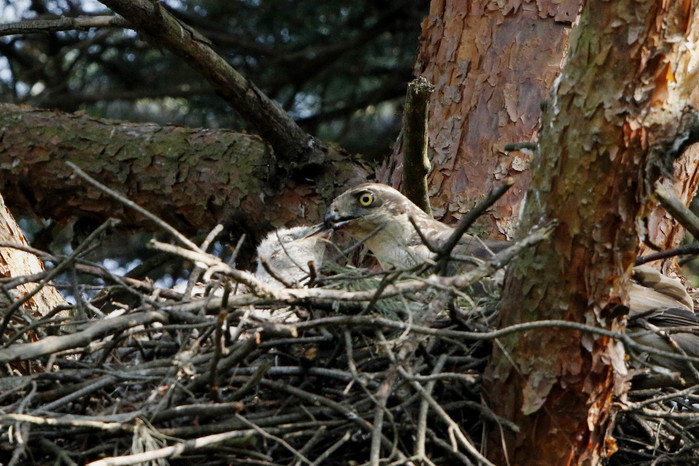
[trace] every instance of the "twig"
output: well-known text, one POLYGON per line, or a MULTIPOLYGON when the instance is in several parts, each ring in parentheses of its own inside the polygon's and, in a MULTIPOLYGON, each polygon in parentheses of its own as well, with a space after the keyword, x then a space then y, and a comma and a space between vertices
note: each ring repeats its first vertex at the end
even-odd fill
POLYGON ((169 322, 169 316, 164 312, 151 310, 93 322, 83 330, 69 335, 59 336, 50 336, 36 342, 11 346, 0 350, 0 363, 22 360, 30 360, 56 352, 86 346, 94 340, 109 333, 152 322, 169 322))
POLYGON ((117 378, 113 376, 103 376, 92 383, 61 398, 52 402, 34 409, 31 413, 36 415, 54 410, 70 402, 78 399, 83 396, 94 392, 102 388, 110 385, 116 382, 117 378))
POLYGON ((350 440, 351 436, 350 432, 346 431, 341 438, 332 445, 312 463, 312 466, 319 466, 324 464, 325 460, 329 458, 332 453, 333 453, 348 441, 350 440))
MULTIPOLYGON (((248 339, 240 341, 233 347, 234 349, 229 355, 221 360, 216 370, 219 372, 223 372, 241 363, 256 347, 256 341, 252 338, 248 338, 248 339)), ((209 381, 208 374, 200 374, 189 383, 187 387, 190 391, 195 391, 205 386, 209 381)))
MULTIPOLYGON (((310 402, 314 405, 319 405, 326 406, 343 415, 346 419, 350 420, 367 432, 372 432, 372 425, 367 421, 359 416, 351 409, 347 408, 341 404, 319 395, 313 394, 295 387, 285 384, 268 380, 269 379, 262 379, 261 384, 272 388, 275 390, 286 392, 299 398, 310 402)), ((383 435, 381 437, 383 446, 390 449, 392 446, 391 442, 383 435)), ((399 451, 397 453, 399 457, 404 459, 406 455, 399 451)))
POLYGON ((92 244, 95 239, 101 235, 104 231, 117 225, 120 221, 113 219, 109 219, 96 229, 64 260, 55 266, 41 281, 36 287, 16 301, 5 310, 5 315, 0 326, 0 335, 4 335, 8 325, 14 313, 19 307, 38 293, 44 287, 50 284, 51 280, 61 273, 92 244))
POLYGON ((456 457, 463 464, 469 466, 473 466, 474 463, 465 455, 459 451, 454 449, 451 445, 438 436, 435 432, 430 429, 426 432, 429 434, 431 440, 437 445, 456 457))
MULTIPOLYGON (((425 446, 427 423, 428 405, 427 400, 422 398, 418 414, 417 428, 415 446, 415 455, 419 458, 427 458, 425 446)), ((432 369, 432 376, 439 374, 447 361, 448 355, 442 353, 432 369)), ((425 390, 431 396, 435 383, 435 378, 427 382, 425 390)), ((415 376, 410 377, 415 381, 415 376)))
POLYGON ((44 33, 71 30, 83 30, 96 27, 103 28, 107 27, 130 28, 130 24, 123 18, 115 15, 102 15, 100 16, 78 17, 74 18, 68 17, 61 17, 54 19, 37 19, 25 20, 18 22, 4 24, 0 24, 0 36, 5 36, 19 34, 27 34, 44 33))
POLYGON ((40 437, 37 439, 42 449, 49 451, 54 454, 59 461, 56 462, 56 464, 61 464, 61 462, 67 466, 78 466, 78 464, 72 460, 68 452, 65 450, 59 447, 54 443, 43 437, 40 437))
POLYGON ((23 414, 0 414, 0 424, 15 423, 15 422, 28 423, 38 425, 65 427, 78 427, 96 429, 108 432, 116 432, 123 431, 132 432, 132 426, 121 423, 112 423, 65 418, 66 419, 58 418, 43 417, 23 414))
POLYGON ((429 251, 435 253, 439 253, 440 249, 435 245, 426 237, 419 227, 411 215, 407 218, 411 224, 420 238, 421 242, 427 247, 429 251))
MULTIPOLYGON (((184 292, 184 297, 190 297, 201 275, 203 269, 194 264, 184 292)), ((211 244, 215 239, 223 230, 224 226, 218 223, 209 233, 205 239, 202 243, 200 247, 200 251, 206 252, 211 244)))
MULTIPOLYGON (((313 435, 299 451, 305 456, 309 453, 312 448, 316 445, 327 432, 327 426, 320 426, 314 433, 313 435)), ((294 464, 294 466, 298 466, 302 463, 298 459, 294 464)), ((329 450, 332 450, 328 455, 335 451, 331 446, 329 450)), ((343 438, 349 433, 347 433, 341 438, 343 438)), ((326 451, 322 456, 323 456, 328 452, 326 451)), ((345 441, 349 439, 349 435, 345 441)), ((311 466, 312 466, 316 463, 314 462, 311 466)))
POLYGON ((505 183, 493 189, 486 198, 482 200, 462 218, 446 242, 437 253, 438 266, 441 274, 445 274, 447 269, 451 253, 468 229, 482 214, 508 191, 514 184, 514 178, 507 178, 505 183))
POLYGON ((391 370, 380 385, 377 392, 374 397, 376 401, 375 412, 373 420, 373 427, 371 435, 369 462, 370 466, 379 466, 382 441, 383 420, 386 409, 387 400, 391 393, 396 376, 396 372, 391 370))
MULTIPOLYGON (((418 382, 414 381, 410 382, 410 384, 427 402, 432 409, 436 412, 449 427, 450 431, 454 434, 461 445, 473 456, 481 463, 490 466, 495 466, 491 462, 486 459, 472 444, 460 427, 433 398, 418 382)), ((405 369, 398 365, 398 369, 402 376, 408 375, 405 369)))
POLYGON ((409 330, 414 333, 429 335, 437 335, 447 338, 470 340, 491 340, 515 333, 541 328, 557 327, 583 331, 616 339, 622 341, 625 346, 635 350, 682 361, 699 362, 699 357, 688 356, 658 349, 635 342, 631 336, 625 333, 620 333, 597 327, 586 325, 581 323, 561 320, 546 320, 529 322, 513 325, 492 331, 484 332, 472 332, 442 329, 436 329, 377 317, 359 316, 341 316, 324 318, 293 324, 300 330, 322 326, 348 325, 362 327, 374 327, 378 326, 400 330, 409 330))
MULTIPOLYGON (((413 380, 408 382, 421 396, 436 413, 448 426, 450 432, 465 449, 481 463, 490 466, 495 466, 484 457, 480 453, 472 444, 460 427, 421 385, 419 382, 413 380)), ((385 339, 379 331, 378 335, 384 350, 388 355, 398 372, 406 379, 410 379, 410 373, 406 370, 393 352, 385 339)))
POLYGON ((265 437, 272 439, 277 442, 283 446, 288 450, 294 454, 298 460, 302 461, 307 464, 312 464, 310 460, 283 439, 273 434, 266 431, 257 425, 249 421, 239 414, 236 414, 235 417, 242 422, 247 425, 260 434, 265 437))
POLYGON ((265 257, 259 257, 260 263, 265 271, 276 281, 282 284, 286 288, 291 288, 291 283, 288 282, 278 274, 276 270, 271 267, 265 257))
MULTIPOLYGON (((172 245, 151 241, 151 247, 179 255, 193 261, 200 261, 210 267, 207 273, 223 273, 251 288, 255 295, 238 294, 229 298, 229 306, 241 306, 268 302, 283 303, 291 305, 327 305, 335 306, 340 302, 360 302, 373 300, 376 296, 375 290, 358 291, 354 292, 321 288, 305 289, 273 289, 264 285, 254 276, 246 272, 234 269, 213 256, 188 250, 172 245)), ((550 235, 552 228, 546 227, 534 231, 529 236, 497 254, 474 269, 459 275, 447 277, 430 276, 426 279, 411 280, 389 285, 385 289, 379 298, 384 299, 406 293, 414 293, 432 287, 453 288, 454 292, 466 289, 474 283, 504 266, 524 249, 545 239, 550 235)), ((169 310, 190 311, 199 310, 203 304, 197 302, 170 306, 169 310)), ((218 309, 221 305, 221 298, 206 299, 206 309, 218 309)))
POLYGON ((343 256, 347 256, 351 252, 358 248, 362 245, 367 241, 377 235, 383 228, 383 226, 379 226, 370 233, 365 237, 360 240, 355 242, 348 247, 339 252, 343 256))
MULTIPOLYGON (((273 369, 273 373, 282 368, 276 367, 272 368, 272 363, 268 361, 264 362, 254 369, 251 377, 237 390, 228 398, 231 400, 241 400, 246 394, 255 389, 260 380, 273 369)), ((299 370, 298 373, 301 374, 307 372, 299 370)), ((238 371, 233 372, 237 375, 238 371)))
POLYGON ((207 276, 217 272, 225 274, 237 281, 249 287, 255 294, 263 297, 267 297, 281 301, 284 290, 276 290, 264 284, 253 275, 247 272, 235 269, 227 264, 217 257, 198 250, 187 249, 173 245, 151 240, 148 245, 154 249, 170 253, 201 264, 203 267, 208 268, 207 276))
POLYGON ((245 234, 242 234, 240 238, 238 240, 231 256, 228 260, 227 263, 228 265, 232 266, 234 265, 238 255, 240 252, 242 248, 242 246, 245 240, 246 236, 245 234))
POLYGON ((683 390, 670 393, 648 399, 641 402, 627 402, 624 404, 632 410, 643 408, 651 404, 656 404, 665 401, 675 399, 682 399, 687 397, 692 394, 699 392, 699 385, 694 385, 683 390))
POLYGON ((656 185, 655 194, 662 206, 684 227, 692 234, 695 239, 699 239, 699 218, 690 210, 668 189, 661 184, 656 185))
POLYGON ((699 243, 692 243, 683 245, 670 249, 656 252, 639 257, 635 260, 635 266, 642 265, 646 263, 671 257, 682 255, 688 255, 690 254, 695 255, 699 254, 699 243))
POLYGON ((112 198, 149 219, 162 229, 170 234, 181 243, 195 251, 200 251, 200 248, 193 242, 183 235, 173 227, 158 217, 127 198, 123 195, 109 188, 90 176, 72 162, 66 161, 66 165, 72 169, 75 174, 112 198))
POLYGON ((370 312, 381 298, 383 292, 389 284, 393 283, 401 276, 401 272, 399 271, 397 272, 391 273, 384 276, 379 283, 375 290, 374 296, 367 304, 365 309, 361 312, 365 314, 370 312))
MULTIPOLYGON (((115 466, 130 465, 140 463, 144 463, 164 458, 176 458, 187 452, 233 439, 244 439, 254 435, 257 431, 250 429, 211 435, 190 440, 171 446, 138 454, 107 458, 88 463, 88 466, 115 466)), ((279 433, 283 431, 282 429, 276 429, 279 433)))
POLYGON ((151 423, 162 422, 166 422, 175 419, 180 419, 189 417, 206 418, 222 416, 226 416, 240 412, 244 409, 244 405, 238 401, 212 404, 207 404, 203 403, 199 404, 182 405, 161 411, 149 418, 151 423))
POLYGON ((212 398, 217 402, 221 402, 218 383, 218 366, 223 350, 224 343, 223 338, 224 327, 226 323, 228 313, 226 309, 221 309, 217 317, 217 321, 214 336, 214 350, 210 365, 209 388, 212 398))

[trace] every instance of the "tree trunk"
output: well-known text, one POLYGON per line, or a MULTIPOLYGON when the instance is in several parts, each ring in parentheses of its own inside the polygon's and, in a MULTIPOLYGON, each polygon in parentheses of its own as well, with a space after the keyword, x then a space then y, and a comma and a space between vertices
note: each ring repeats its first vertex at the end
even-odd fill
MULTIPOLYGON (((696 85, 696 66, 691 57, 696 54, 697 13, 677 2, 655 0, 610 2, 597 0, 588 2, 571 41, 571 49, 561 78, 553 92, 543 120, 539 154, 532 169, 532 186, 527 195, 522 231, 553 221, 557 224, 552 240, 524 253, 508 270, 501 311, 501 326, 541 319, 563 319, 622 331, 630 271, 639 249, 639 230, 654 206, 651 190, 662 175, 671 175, 674 160, 685 147, 697 121, 687 107, 696 85)), ((488 455, 497 464, 517 464, 597 464, 616 449, 609 433, 613 424, 612 399, 623 389, 618 376, 624 372, 624 349, 612 340, 571 330, 553 329, 528 332, 501 339, 495 346, 483 393, 496 413, 516 422, 521 430, 516 434, 504 434, 495 427, 490 431, 488 455)))
MULTIPOLYGON (((537 140, 542 103, 559 71, 567 47, 569 27, 576 17, 581 0, 524 2, 512 1, 502 8, 494 7, 492 2, 449 2, 433 0, 428 18, 424 22, 415 74, 424 77, 436 86, 430 102, 429 127, 429 147, 433 170, 429 179, 432 207, 436 216, 449 223, 470 209, 492 188, 513 175, 517 183, 482 220, 486 222, 481 227, 490 236, 512 233, 520 202, 529 184, 529 153, 519 151, 505 152, 504 144, 537 140)), ((402 153, 398 151, 379 172, 377 178, 394 186, 400 186, 402 167, 402 153)))
MULTIPOLYGON (((14 286, 7 286, 13 283, 11 279, 44 273, 44 264, 38 257, 31 253, 6 245, 16 245, 23 248, 29 246, 19 226, 5 204, 3 199, 0 195, 0 241, 3 245, 0 249, 0 277, 5 285, 0 292, 0 329, 15 328, 14 322, 20 322, 22 326, 33 319, 40 318, 59 306, 66 304, 62 296, 52 285, 48 284, 36 290, 39 285, 36 281, 27 282, 14 286), (13 304, 30 293, 34 294, 8 317, 8 312, 13 304)), ((29 366, 24 366, 23 373, 29 373, 29 366)), ((32 335, 27 335, 29 340, 35 339, 32 335)), ((14 367, 19 370, 19 365, 14 367)))

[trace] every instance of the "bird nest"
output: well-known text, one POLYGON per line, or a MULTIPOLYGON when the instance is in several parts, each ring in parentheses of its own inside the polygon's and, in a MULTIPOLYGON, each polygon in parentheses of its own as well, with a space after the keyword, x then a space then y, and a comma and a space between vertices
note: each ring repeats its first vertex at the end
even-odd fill
MULTIPOLYGON (((495 415, 481 399, 481 381, 494 336, 497 296, 487 293, 489 277, 510 258, 501 255, 456 278, 430 276, 413 271, 377 275, 355 269, 333 270, 333 277, 316 276, 316 288, 276 289, 262 286, 254 277, 202 252, 157 245, 216 273, 207 274, 209 291, 223 285, 223 293, 207 292, 195 297, 114 275, 102 268, 86 266, 79 258, 45 258, 63 266, 73 278, 97 275, 103 283, 92 300, 80 300, 70 309, 82 322, 55 314, 37 318, 17 309, 3 338, 0 396, 0 464, 247 464, 251 465, 360 464, 477 464, 483 461, 481 442, 487 429, 518 429, 515 425, 495 415), (474 300, 469 297, 469 286, 479 286, 481 298, 474 300), (113 310, 106 319, 99 310, 113 310)), ((619 406, 616 435, 620 451, 610 459, 610 464, 687 463, 697 460, 699 421, 695 388, 632 390, 619 406)))

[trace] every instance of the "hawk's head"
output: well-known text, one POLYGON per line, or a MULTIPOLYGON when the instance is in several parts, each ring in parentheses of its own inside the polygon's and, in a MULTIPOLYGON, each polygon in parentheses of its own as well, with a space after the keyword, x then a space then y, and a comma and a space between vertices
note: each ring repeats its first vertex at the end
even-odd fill
POLYGON ((431 218, 398 191, 389 186, 376 183, 365 183, 349 189, 335 199, 326 212, 324 219, 326 227, 334 229, 341 229, 355 237, 369 236, 376 228, 384 228, 398 218, 406 216, 411 216, 415 219, 423 217, 431 218))
POLYGON ((349 189, 334 200, 325 214, 324 221, 327 228, 344 231, 357 240, 364 241, 366 245, 374 254, 384 267, 388 266, 407 267, 417 264, 430 256, 430 252, 423 244, 409 218, 412 218, 422 233, 429 238, 442 234, 449 227, 436 221, 399 192, 389 186, 376 183, 365 183, 349 189))

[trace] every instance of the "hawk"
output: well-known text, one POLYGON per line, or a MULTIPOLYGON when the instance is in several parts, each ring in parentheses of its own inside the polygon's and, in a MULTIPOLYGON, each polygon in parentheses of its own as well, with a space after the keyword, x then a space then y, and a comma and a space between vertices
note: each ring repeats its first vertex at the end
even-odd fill
MULTIPOLYGON (((346 232, 355 239, 362 241, 374 255, 384 269, 393 268, 408 268, 423 263, 434 255, 422 240, 416 229, 436 247, 442 246, 453 232, 453 228, 432 218, 398 191, 389 186, 376 183, 365 183, 349 189, 335 199, 325 213, 324 223, 327 228, 346 232), (410 223, 411 218, 415 226, 410 223)), ((458 255, 487 258, 507 243, 500 241, 485 241, 470 235, 464 235, 454 252, 458 255)))
MULTIPOLYGON (((344 231, 357 240, 363 242, 378 260, 383 268, 409 268, 431 258, 434 254, 424 243, 416 228, 436 247, 443 245, 452 233, 453 228, 432 218, 398 191, 386 185, 375 183, 365 183, 349 189, 333 200, 324 217, 324 224, 327 229, 344 231)), ((667 277, 651 267, 641 266, 634 268, 632 286, 630 290, 630 322, 629 327, 670 330, 674 327, 695 327, 699 333, 699 319, 693 309, 693 302, 680 280, 667 277)), ((699 335, 690 331, 679 333, 670 333, 670 337, 650 332, 638 336, 637 341, 652 347, 673 352, 671 338, 687 355, 699 357, 699 335)), ((455 253, 485 258, 506 246, 506 242, 489 242, 464 234, 455 253)), ((686 363, 679 360, 650 355, 649 359, 657 364, 682 373, 687 379, 697 380, 693 371, 689 371, 686 363)))

